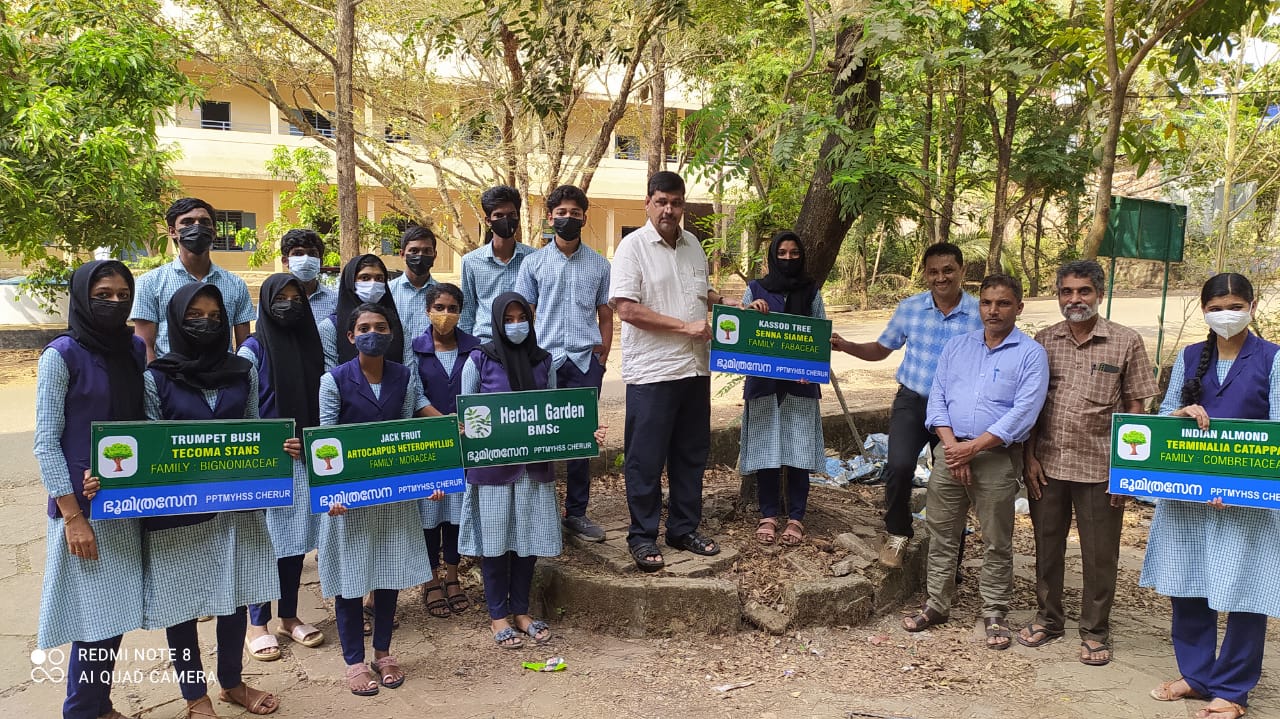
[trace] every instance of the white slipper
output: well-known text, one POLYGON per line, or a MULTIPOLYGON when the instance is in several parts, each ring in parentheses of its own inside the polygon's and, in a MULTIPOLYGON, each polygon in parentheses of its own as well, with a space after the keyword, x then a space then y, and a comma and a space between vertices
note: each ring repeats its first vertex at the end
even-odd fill
POLYGON ((280 659, 281 653, 279 644, 275 636, 268 634, 256 638, 251 641, 246 638, 245 643, 251 657, 256 660, 264 662, 274 661, 280 659))
POLYGON ((306 623, 297 624, 291 631, 286 632, 282 627, 276 631, 276 634, 287 637, 293 641, 304 646, 311 648, 317 647, 324 643, 326 636, 313 626, 306 623))

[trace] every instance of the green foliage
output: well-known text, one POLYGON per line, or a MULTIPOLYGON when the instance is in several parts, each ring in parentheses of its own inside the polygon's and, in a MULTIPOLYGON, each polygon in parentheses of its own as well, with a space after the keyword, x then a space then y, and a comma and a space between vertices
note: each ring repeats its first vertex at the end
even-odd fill
POLYGON ((737 327, 736 323, 730 319, 726 318, 719 323, 719 328, 727 333, 734 331, 737 327))
POLYGON ((196 89, 176 67, 185 47, 150 22, 160 7, 146 0, 127 0, 107 6, 83 0, 54 0, 21 5, 7 4, 0 32, 0 157, 0 249, 22 261, 35 294, 47 297, 50 281, 64 280, 79 259, 102 245, 118 255, 156 237, 156 220, 163 215, 165 196, 175 191, 167 167, 174 155, 158 146, 155 125, 169 117, 175 104, 190 104, 196 97, 196 89))
POLYGON ((104 448, 103 452, 103 456, 108 459, 115 460, 121 460, 130 458, 134 455, 129 445, 122 443, 114 443, 104 448))
POLYGON ((315 453, 316 457, 323 460, 330 460, 338 457, 339 455, 337 448, 333 445, 326 444, 316 448, 315 453))
POLYGON ((1122 442, 1132 445, 1140 445, 1148 443, 1145 436, 1142 432, 1135 430, 1131 430, 1131 431, 1124 433, 1121 438, 1122 442))

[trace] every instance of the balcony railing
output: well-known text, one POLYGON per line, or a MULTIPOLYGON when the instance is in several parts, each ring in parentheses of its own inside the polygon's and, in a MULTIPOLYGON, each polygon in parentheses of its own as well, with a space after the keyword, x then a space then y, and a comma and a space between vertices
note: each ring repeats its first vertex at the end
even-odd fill
POLYGON ((270 133, 270 125, 253 123, 204 119, 196 117, 178 118, 175 124, 179 127, 211 130, 216 131, 230 131, 266 134, 270 133))

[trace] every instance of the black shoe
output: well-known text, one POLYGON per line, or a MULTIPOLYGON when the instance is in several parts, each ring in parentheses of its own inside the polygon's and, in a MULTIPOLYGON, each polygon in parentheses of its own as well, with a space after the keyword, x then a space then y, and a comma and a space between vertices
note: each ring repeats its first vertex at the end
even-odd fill
POLYGON ((685 550, 704 556, 712 556, 720 553, 720 548, 715 540, 701 535, 696 530, 679 537, 666 536, 666 545, 674 549, 685 550))
POLYGON ((565 516, 562 521, 563 528, 571 534, 589 542, 602 542, 606 539, 604 529, 585 516, 565 516))

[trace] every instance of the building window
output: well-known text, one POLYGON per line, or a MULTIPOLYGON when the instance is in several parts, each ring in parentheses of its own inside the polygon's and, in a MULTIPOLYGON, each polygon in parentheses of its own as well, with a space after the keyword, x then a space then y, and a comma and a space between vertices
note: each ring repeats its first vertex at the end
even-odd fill
POLYGON ((206 129, 225 131, 231 130, 231 106, 229 102, 211 101, 204 101, 200 102, 201 117, 200 124, 201 128, 206 129))
MULTIPOLYGON (((334 130, 332 124, 327 116, 315 110, 299 109, 296 111, 301 114, 308 124, 315 129, 316 133, 327 138, 334 138, 334 130)), ((294 136, 305 136, 306 133, 296 125, 291 123, 289 133, 294 136)))
POLYGON ((640 138, 636 136, 615 135, 615 159, 640 160, 645 159, 641 144, 640 138))
POLYGON ((406 142, 410 140, 410 136, 408 130, 404 127, 404 123, 388 123, 384 129, 384 140, 388 143, 393 143, 406 142))
POLYGON ((255 249, 252 247, 241 247, 236 244, 235 236, 242 228, 256 229, 256 213, 231 210, 233 211, 215 211, 215 221, 217 236, 212 246, 212 250, 229 251, 242 251, 255 249))

